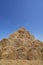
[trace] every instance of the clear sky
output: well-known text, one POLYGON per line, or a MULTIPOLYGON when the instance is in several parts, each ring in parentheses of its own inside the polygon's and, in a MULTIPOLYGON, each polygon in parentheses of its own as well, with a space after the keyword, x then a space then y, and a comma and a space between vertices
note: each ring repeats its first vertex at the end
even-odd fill
POLYGON ((8 37, 8 35, 17 30, 18 30, 19 27, 23 27, 27 29, 29 32, 30 30, 30 33, 34 34, 37 40, 38 39, 39 39, 43 41, 43 0, 0 0, 0 39, 5 38, 3 37, 8 37))

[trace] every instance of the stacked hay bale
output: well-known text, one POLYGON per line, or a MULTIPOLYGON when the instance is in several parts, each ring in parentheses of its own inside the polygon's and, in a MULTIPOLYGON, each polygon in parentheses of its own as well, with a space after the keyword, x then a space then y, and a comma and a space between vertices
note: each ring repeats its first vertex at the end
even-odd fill
POLYGON ((35 40, 35 37, 29 33, 26 29, 22 28, 19 29, 19 30, 9 36, 8 39, 5 39, 4 37, 4 39, 0 41, 0 59, 15 59, 28 60, 43 60, 43 45, 41 41, 37 40, 35 40))

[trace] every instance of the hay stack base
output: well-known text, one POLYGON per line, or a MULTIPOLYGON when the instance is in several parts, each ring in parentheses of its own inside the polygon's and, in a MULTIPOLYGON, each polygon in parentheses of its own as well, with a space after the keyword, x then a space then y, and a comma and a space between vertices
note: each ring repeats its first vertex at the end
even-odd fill
POLYGON ((38 61, 32 60, 31 61, 25 60, 0 60, 0 65, 43 65, 43 61, 42 61, 36 60, 38 61))

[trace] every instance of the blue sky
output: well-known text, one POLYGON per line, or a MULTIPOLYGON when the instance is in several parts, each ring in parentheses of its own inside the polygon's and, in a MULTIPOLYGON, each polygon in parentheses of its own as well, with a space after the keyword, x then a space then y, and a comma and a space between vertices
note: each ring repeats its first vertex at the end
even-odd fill
POLYGON ((35 38, 43 41, 43 0, 0 0, 0 39, 5 38, 3 37, 8 37, 8 35, 17 30, 19 29, 17 28, 23 27, 27 29, 29 31, 30 31, 31 34, 34 34, 34 36, 37 37, 35 38))

